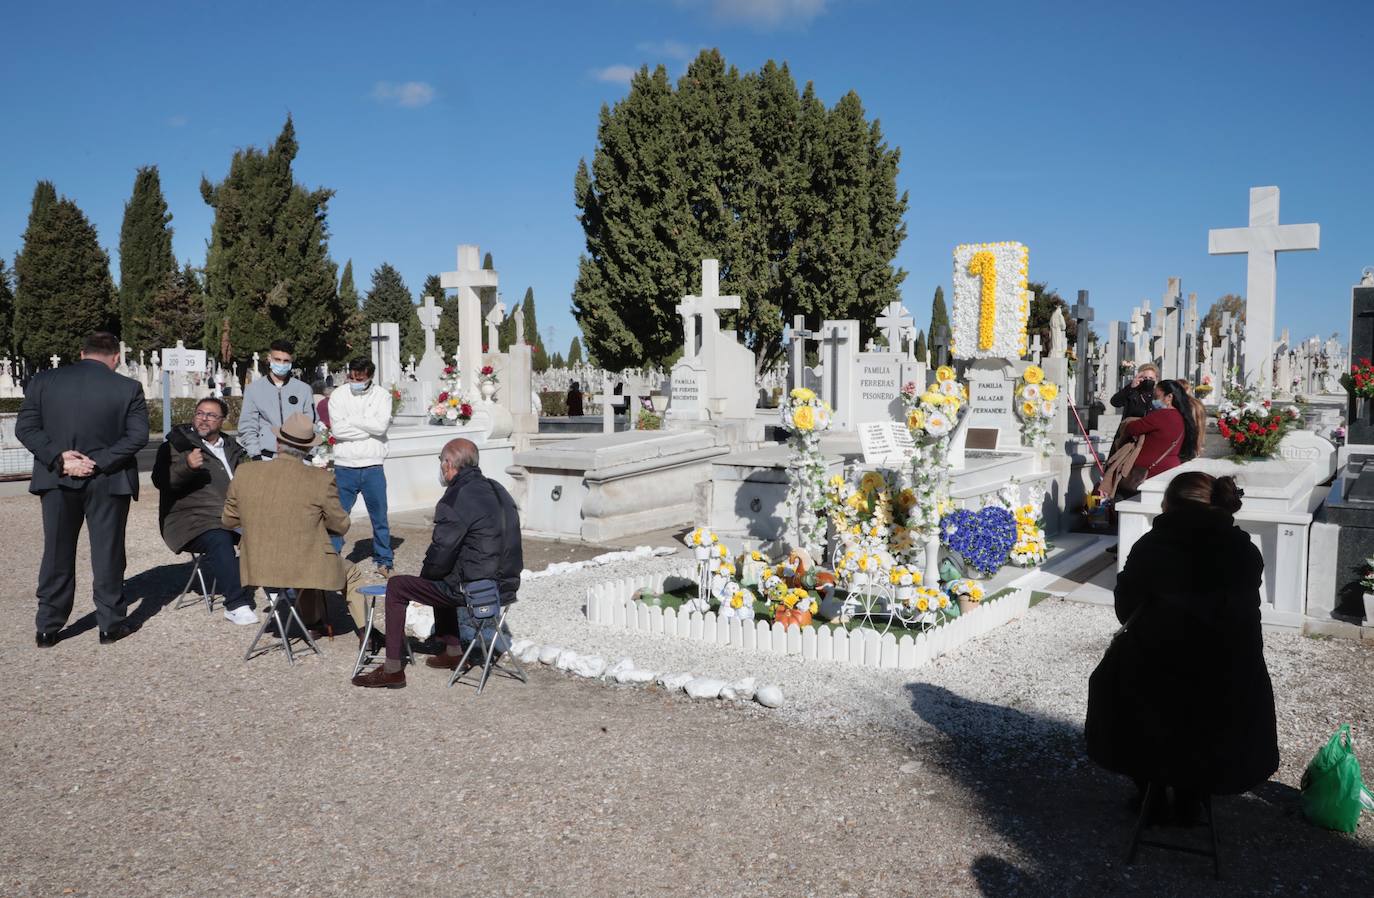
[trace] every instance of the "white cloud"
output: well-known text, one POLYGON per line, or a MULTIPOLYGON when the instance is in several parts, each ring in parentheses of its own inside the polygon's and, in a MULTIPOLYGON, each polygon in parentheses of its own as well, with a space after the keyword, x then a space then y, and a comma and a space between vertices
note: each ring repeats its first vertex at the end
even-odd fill
POLYGON ((664 58, 685 61, 692 59, 697 54, 697 49, 687 44, 673 40, 642 42, 636 45, 636 50, 652 58, 664 58))
POLYGON ((637 71, 635 67, 623 64, 615 64, 598 69, 593 70, 592 75, 596 80, 604 82, 628 85, 637 71))
POLYGON ((724 21, 744 24, 766 29, 784 26, 796 26, 805 25, 825 11, 827 0, 676 0, 680 7, 700 9, 707 7, 714 18, 724 21))
POLYGON ((171 128, 181 128, 186 126, 190 121, 189 116, 182 114, 175 114, 167 118, 166 125, 171 128))
POLYGON ((418 81, 399 82, 380 81, 375 84, 370 96, 378 102, 392 104, 407 108, 423 107, 433 101, 437 93, 434 87, 426 82, 418 81))

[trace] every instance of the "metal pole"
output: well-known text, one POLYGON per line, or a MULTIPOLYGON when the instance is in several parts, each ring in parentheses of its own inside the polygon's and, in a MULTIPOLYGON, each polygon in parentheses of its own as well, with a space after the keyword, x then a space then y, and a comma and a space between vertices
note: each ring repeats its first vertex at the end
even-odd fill
POLYGON ((164 369, 162 373, 162 426, 164 435, 170 433, 171 427, 171 399, 170 372, 164 369))

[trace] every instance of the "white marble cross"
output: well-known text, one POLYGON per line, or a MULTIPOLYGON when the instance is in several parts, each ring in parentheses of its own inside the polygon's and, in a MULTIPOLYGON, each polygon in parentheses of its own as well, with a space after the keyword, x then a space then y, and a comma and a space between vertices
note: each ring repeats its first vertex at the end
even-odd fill
POLYGON ((1042 342, 1039 332, 1032 335, 1030 343, 1030 357, 1033 364, 1039 366, 1042 356, 1042 342))
POLYGON ((435 336, 443 310, 434 304, 434 297, 427 295, 423 297, 423 303, 417 310, 417 316, 424 332, 425 356, 435 351, 435 336))
POLYGON ((1262 393, 1268 394, 1272 375, 1270 363, 1274 328, 1276 296, 1276 256, 1279 251, 1319 250, 1320 224, 1279 225, 1279 188, 1275 186, 1250 188, 1249 227, 1208 230, 1208 254, 1245 254, 1247 258, 1246 315, 1244 362, 1246 383, 1258 386, 1262 393))
POLYGON ((805 327, 805 319, 803 315, 795 315, 793 321, 789 342, 788 352, 789 356, 789 389, 795 389, 805 386, 804 372, 806 355, 806 339, 815 339, 818 335, 805 327))
POLYGON ((445 289, 456 289, 457 309, 459 328, 459 347, 457 352, 461 385, 466 389, 477 383, 481 357, 482 324, 480 288, 495 288, 500 284, 496 270, 482 268, 479 248, 475 245, 459 245, 457 249, 457 270, 440 274, 441 286, 445 289))
POLYGON ((50 357, 51 368, 57 368, 60 363, 60 358, 56 353, 50 357))
POLYGON ((901 302, 894 300, 888 304, 883 314, 876 318, 876 325, 885 332, 889 352, 900 352, 902 330, 910 327, 913 320, 901 302))
POLYGON ((702 259, 702 292, 700 296, 684 296, 674 310, 683 317, 685 337, 683 356, 687 358, 696 357, 695 318, 699 314, 702 319, 701 344, 705 346, 708 340, 714 340, 719 333, 718 311, 740 309, 740 296, 720 296, 719 291, 719 264, 717 259, 702 259))
POLYGON ((614 394, 605 388, 609 385, 609 379, 606 380, 602 393, 592 397, 593 400, 601 404, 603 416, 603 433, 613 433, 615 426, 615 407, 625 402, 627 398, 624 394, 614 394))

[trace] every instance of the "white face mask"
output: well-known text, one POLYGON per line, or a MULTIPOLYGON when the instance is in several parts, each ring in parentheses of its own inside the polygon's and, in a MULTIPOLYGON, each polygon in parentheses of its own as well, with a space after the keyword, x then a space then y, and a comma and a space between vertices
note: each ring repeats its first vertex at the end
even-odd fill
POLYGON ((358 395, 367 391, 371 385, 371 380, 362 383, 354 382, 349 382, 349 388, 353 394, 358 395))
POLYGON ((438 473, 438 481, 440 485, 446 489, 450 484, 449 480, 445 479, 444 470, 444 465, 441 463, 438 473))

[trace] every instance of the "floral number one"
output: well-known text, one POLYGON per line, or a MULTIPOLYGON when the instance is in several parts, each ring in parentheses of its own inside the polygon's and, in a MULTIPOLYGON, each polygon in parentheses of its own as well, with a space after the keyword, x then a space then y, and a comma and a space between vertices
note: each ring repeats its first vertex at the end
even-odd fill
POLYGON ((980 350, 989 350, 994 343, 996 319, 996 288, 997 284, 996 261, 993 253, 986 251, 978 251, 973 254, 968 266, 969 273, 981 277, 981 294, 978 342, 980 350))

